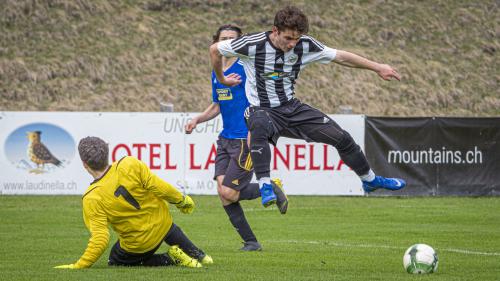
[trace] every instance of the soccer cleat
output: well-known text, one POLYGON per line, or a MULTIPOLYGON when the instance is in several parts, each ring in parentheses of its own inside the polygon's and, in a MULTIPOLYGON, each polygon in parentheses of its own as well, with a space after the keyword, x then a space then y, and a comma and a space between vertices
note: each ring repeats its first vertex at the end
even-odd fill
POLYGON ((262 249, 261 245, 256 241, 249 241, 247 242, 243 242, 244 244, 245 245, 241 248, 239 249, 242 251, 261 251, 262 249))
POLYGON ((277 199, 276 195, 274 194, 272 185, 264 183, 262 187, 260 189, 261 194, 262 204, 264 207, 268 207, 276 203, 277 199))
POLYGON ((170 247, 170 248, 167 252, 170 258, 174 261, 175 265, 190 267, 194 268, 198 268, 202 267, 202 265, 198 260, 193 258, 188 255, 181 249, 176 245, 174 245, 170 247))
POLYGON ((212 256, 206 255, 201 259, 201 262, 203 265, 212 264, 214 263, 212 258, 210 257, 212 256))
POLYGON ((362 185, 365 192, 369 193, 374 191, 377 189, 381 188, 394 191, 397 190, 404 188, 406 186, 406 182, 404 180, 396 178, 387 178, 380 176, 376 176, 374 180, 370 182, 364 181, 363 180, 363 185, 362 185))
POLYGON ((272 183, 273 190, 277 198, 276 200, 276 204, 281 214, 286 214, 288 205, 288 199, 284 191, 282 181, 278 178, 276 178, 271 180, 271 185, 272 183))

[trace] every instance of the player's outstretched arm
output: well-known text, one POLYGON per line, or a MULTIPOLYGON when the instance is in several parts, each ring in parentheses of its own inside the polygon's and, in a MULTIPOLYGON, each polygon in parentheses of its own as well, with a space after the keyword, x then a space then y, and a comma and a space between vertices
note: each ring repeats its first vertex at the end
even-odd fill
POLYGON ((220 112, 220 108, 219 104, 214 102, 205 109, 205 111, 192 119, 185 125, 185 130, 186 134, 191 134, 198 124, 208 121, 216 117, 220 112))
POLYGON ((222 84, 230 87, 235 86, 241 83, 242 82, 241 77, 237 74, 233 73, 228 75, 229 76, 224 76, 222 62, 222 56, 218 49, 218 43, 215 43, 211 45, 210 50, 210 55, 211 63, 215 73, 217 80, 222 84))
POLYGON ((191 197, 187 195, 183 195, 179 190, 169 183, 163 180, 156 175, 149 171, 149 175, 147 176, 149 189, 157 196, 176 206, 180 211, 185 214, 191 214, 195 208, 195 204, 191 197))
POLYGON ((105 250, 109 242, 109 231, 107 225, 107 218, 98 200, 89 200, 84 197, 83 204, 83 211, 85 223, 91 234, 87 247, 84 253, 76 263, 56 266, 53 268, 60 269, 82 269, 91 267, 99 258, 105 250))
POLYGON ((180 211, 181 212, 185 214, 190 214, 194 211, 195 205, 194 201, 193 200, 190 196, 186 195, 185 195, 181 201, 175 204, 176 206, 180 211))
POLYGON ((130 161, 133 161, 132 165, 134 170, 136 170, 136 173, 140 175, 141 181, 144 188, 154 193, 157 197, 162 199, 172 204, 176 204, 184 200, 184 196, 179 190, 169 183, 165 181, 152 172, 147 165, 143 162, 135 158, 130 157, 130 161))
POLYGON ((345 51, 341 50, 337 50, 336 56, 333 61, 344 66, 352 67, 357 68, 368 69, 373 71, 377 73, 382 79, 386 80, 390 80, 395 79, 399 81, 401 78, 400 74, 391 66, 386 64, 381 64, 370 60, 350 52, 345 51))

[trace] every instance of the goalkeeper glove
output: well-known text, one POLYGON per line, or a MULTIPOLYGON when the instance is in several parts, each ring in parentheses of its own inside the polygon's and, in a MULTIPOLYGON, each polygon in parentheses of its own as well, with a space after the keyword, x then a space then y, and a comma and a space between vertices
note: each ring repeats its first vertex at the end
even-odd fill
POLYGON ((75 264, 69 264, 67 265, 61 265, 53 267, 56 269, 78 269, 82 268, 80 267, 75 264))
POLYGON ((178 203, 175 204, 176 206, 180 211, 181 212, 185 214, 190 214, 193 212, 195 205, 195 204, 191 197, 187 195, 183 197, 183 200, 178 203))

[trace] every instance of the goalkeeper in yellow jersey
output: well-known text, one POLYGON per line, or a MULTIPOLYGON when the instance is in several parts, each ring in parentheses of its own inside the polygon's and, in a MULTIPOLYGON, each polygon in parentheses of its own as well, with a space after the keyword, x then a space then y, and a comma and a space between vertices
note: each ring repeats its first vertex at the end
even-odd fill
POLYGON ((196 247, 173 221, 169 210, 168 203, 174 204, 182 213, 191 214, 194 208, 194 201, 188 196, 184 196, 177 189, 154 174, 150 170, 144 163, 133 157, 125 157, 109 166, 108 161, 109 147, 102 139, 95 137, 86 137, 80 141, 78 148, 81 159, 85 168, 95 179, 83 195, 83 216, 85 224, 91 235, 86 250, 77 262, 67 265, 56 266, 55 268, 64 268, 77 269, 90 267, 97 261, 107 247, 110 235, 108 228, 109 223, 118 236, 118 240, 111 249, 108 265, 139 266, 158 266, 179 265, 191 267, 200 267, 204 264, 213 263, 212 258, 196 247), (167 253, 161 254, 154 254, 163 241, 171 246, 167 253))

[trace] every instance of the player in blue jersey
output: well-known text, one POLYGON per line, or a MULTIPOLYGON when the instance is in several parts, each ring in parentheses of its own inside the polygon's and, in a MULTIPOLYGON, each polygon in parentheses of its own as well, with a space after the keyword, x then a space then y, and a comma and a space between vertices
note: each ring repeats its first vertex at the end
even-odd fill
MULTIPOLYGON (((245 92, 245 83, 230 87, 224 86, 217 80, 214 72, 212 72, 212 102, 205 111, 192 119, 185 126, 186 133, 190 134, 195 128, 199 124, 214 118, 220 113, 223 121, 223 129, 217 141, 217 153, 215 163, 215 173, 214 178, 217 182, 219 197, 231 223, 244 241, 243 251, 258 251, 262 249, 247 220, 239 201, 255 199, 261 197, 261 191, 257 183, 250 183, 253 175, 253 166, 247 143, 248 132, 244 117, 244 111, 249 105, 245 92)), ((287 213, 288 201, 283 191, 281 180, 273 179, 272 184, 275 195, 271 192, 271 196, 275 196, 266 207, 276 202, 281 214, 287 213)), ((237 58, 223 59, 223 70, 226 75, 231 74, 245 82, 246 76, 242 65, 237 58)), ((220 41, 234 39, 241 36, 242 32, 239 27, 232 25, 222 25, 217 31, 213 38, 214 43, 220 41)), ((263 196, 268 198, 269 194, 263 196)))

